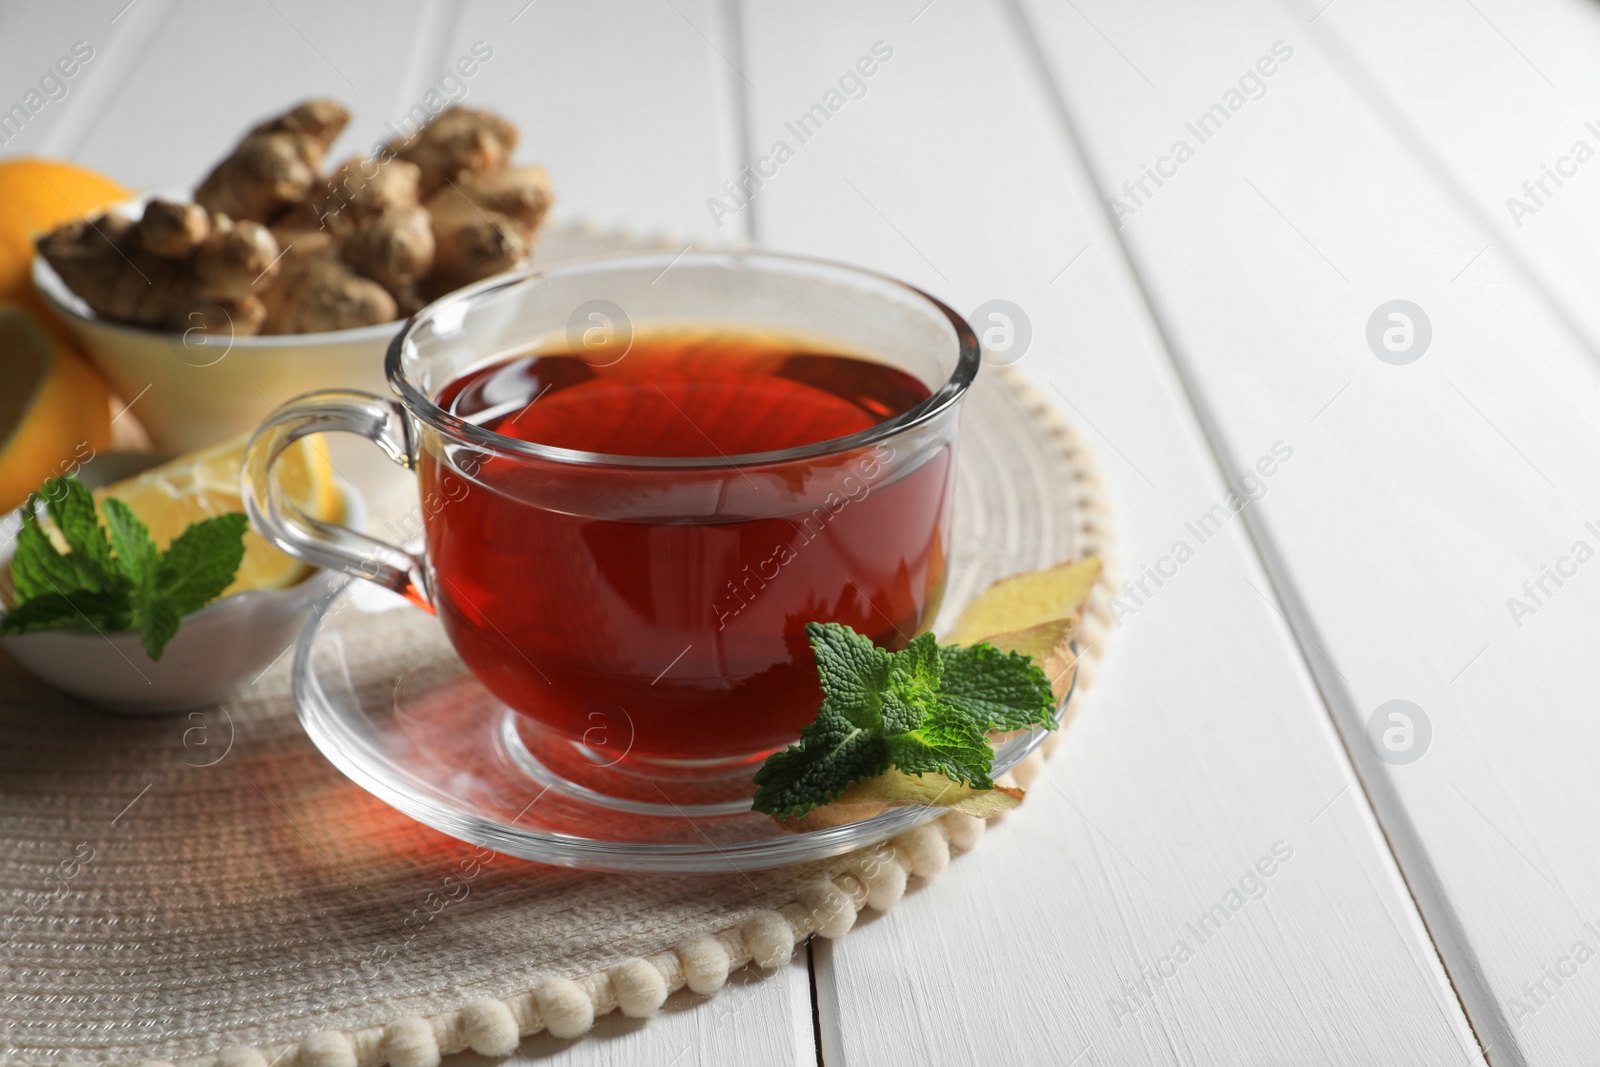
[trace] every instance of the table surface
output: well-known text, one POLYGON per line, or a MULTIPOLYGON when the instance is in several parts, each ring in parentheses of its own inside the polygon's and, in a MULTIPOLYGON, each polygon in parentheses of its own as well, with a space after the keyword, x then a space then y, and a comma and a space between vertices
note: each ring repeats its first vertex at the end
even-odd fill
POLYGON ((0 6, 0 106, 20 100, 56 56, 87 40, 94 57, 1 151, 72 157, 140 188, 184 186, 205 171, 231 132, 308 94, 341 98, 357 115, 346 145, 381 139, 477 41, 493 50, 465 92, 521 124, 524 152, 555 175, 562 216, 670 233, 689 246, 738 240, 869 264, 931 290, 966 312, 1005 299, 1031 338, 1017 365, 1052 391, 1100 451, 1120 514, 1126 577, 1115 638, 1092 698, 1025 808, 988 836, 980 852, 837 942, 819 941, 772 977, 743 976, 711 1002, 639 1025, 608 1017, 576 1044, 532 1037, 518 1055, 538 1063, 869 1064, 884 1063, 1569 1065, 1592 1061, 1600 1030, 1600 958, 1599 719, 1600 564, 1600 469, 1590 465, 1600 388, 1600 130, 1600 8, 1588 0, 1060 0, 820 0, 802 5, 720 0, 429 2, 411 6, 284 0, 237 6, 182 0, 0 6), (746 204, 726 192, 749 163, 765 176, 746 204))

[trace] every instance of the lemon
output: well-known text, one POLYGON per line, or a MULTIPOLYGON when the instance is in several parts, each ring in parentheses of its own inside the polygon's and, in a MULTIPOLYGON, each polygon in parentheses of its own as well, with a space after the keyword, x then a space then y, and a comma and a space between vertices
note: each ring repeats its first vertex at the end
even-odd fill
POLYGON ((34 254, 34 240, 41 234, 80 217, 92 217, 112 205, 130 198, 133 194, 108 177, 64 161, 34 158, 10 158, 0 161, 0 201, 6 208, 0 215, 0 300, 21 302, 34 310, 40 309, 29 275, 34 254))
POLYGON ((16 507, 48 477, 72 473, 107 445, 111 431, 108 392, 103 382, 65 342, 41 329, 41 324, 19 307, 0 303, 0 512, 16 507))
MULTIPOLYGON (((193 522, 212 516, 245 510, 239 486, 246 436, 241 436, 200 451, 184 455, 125 480, 94 491, 97 504, 111 497, 122 501, 149 527, 154 544, 163 549, 193 522)), ((315 441, 303 439, 292 444, 275 462, 273 470, 285 497, 317 520, 339 522, 343 511, 343 497, 333 478, 333 470, 327 455, 315 441)), ((245 553, 235 579, 222 595, 253 589, 281 589, 306 576, 310 568, 276 549, 252 528, 244 534, 245 553)))

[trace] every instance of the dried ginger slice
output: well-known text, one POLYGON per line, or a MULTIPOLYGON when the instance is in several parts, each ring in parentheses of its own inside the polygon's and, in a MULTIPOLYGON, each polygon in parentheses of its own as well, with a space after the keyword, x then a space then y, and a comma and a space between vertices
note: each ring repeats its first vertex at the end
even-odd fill
POLYGON ((1103 570, 1099 556, 1068 561, 1043 570, 1027 572, 998 580, 972 601, 963 612, 954 629, 942 638, 942 643, 969 644, 988 639, 990 635, 1022 630, 1040 623, 1075 616, 1087 601, 1103 570))
POLYGON ((1016 807, 1024 797, 1022 789, 998 786, 993 789, 983 790, 955 782, 940 774, 908 775, 892 767, 883 774, 851 785, 832 803, 813 808, 801 817, 776 820, 782 828, 794 832, 806 832, 828 828, 872 817, 892 807, 915 805, 953 810, 983 818, 989 818, 1016 807))

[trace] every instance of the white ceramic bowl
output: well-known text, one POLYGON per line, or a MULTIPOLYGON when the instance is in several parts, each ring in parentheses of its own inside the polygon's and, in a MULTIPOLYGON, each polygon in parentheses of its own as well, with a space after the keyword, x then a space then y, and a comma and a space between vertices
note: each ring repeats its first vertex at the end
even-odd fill
MULTIPOLYGON (((221 703, 236 687, 250 684, 287 652, 312 613, 330 602, 347 577, 337 573, 318 569, 296 585, 282 590, 251 590, 229 595, 186 617, 159 659, 152 662, 135 632, 89 633, 50 631, 0 637, 0 646, 32 674, 58 689, 100 708, 129 715, 170 714, 221 703)), ((341 484, 347 525, 363 529, 368 515, 361 495, 349 484, 341 484)), ((0 519, 0 567, 9 562, 14 550, 20 511, 0 519)), ((110 470, 129 454, 104 454, 84 470, 110 470)), ((160 457, 149 456, 145 467, 160 457)))
MULTIPOLYGON (((391 396, 383 369, 388 344, 404 324, 402 320, 355 329, 313 334, 229 337, 198 332, 162 332, 115 322, 95 314, 62 280, 42 257, 35 256, 31 273, 36 289, 125 401, 137 400, 133 411, 159 451, 185 453, 252 430, 279 404, 307 392, 333 388, 363 389, 381 396, 391 396)), ((575 223, 547 222, 540 230, 537 259, 542 262, 664 246, 671 242, 575 223)), ((370 493, 367 479, 387 462, 367 443, 338 442, 331 447, 340 472, 370 493)), ((137 219, 149 197, 141 197, 111 209, 115 213, 137 219)), ((187 194, 180 191, 170 195, 186 200, 187 194)))
MULTIPOLYGON (((402 320, 357 329, 315 334, 234 337, 199 332, 162 332, 111 321, 96 314, 68 287, 41 256, 34 257, 33 278, 36 289, 125 401, 135 401, 134 413, 147 430, 156 449, 176 453, 192 451, 254 429, 279 404, 302 393, 326 388, 355 388, 388 395, 383 366, 388 343, 403 324, 402 320)), ((115 210, 137 215, 138 203, 115 210)))

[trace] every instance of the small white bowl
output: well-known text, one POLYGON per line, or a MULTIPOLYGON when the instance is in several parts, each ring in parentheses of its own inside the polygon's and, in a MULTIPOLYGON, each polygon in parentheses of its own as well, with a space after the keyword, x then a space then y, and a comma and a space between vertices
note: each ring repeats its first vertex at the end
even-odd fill
MULTIPOLYGON (((325 389, 358 389, 389 397, 384 367, 388 344, 405 323, 401 320, 353 329, 312 334, 235 336, 153 330, 112 321, 97 314, 65 284, 43 257, 35 255, 31 270, 35 288, 124 400, 135 402, 134 413, 158 450, 181 454, 254 429, 283 402, 305 393, 325 389)), ((662 246, 662 242, 586 225, 550 221, 540 229, 537 256, 539 263, 662 246)), ((340 441, 332 447, 336 464, 365 490, 368 475, 386 463, 370 445, 340 441)), ((137 219, 152 194, 112 207, 111 212, 137 219)), ((186 201, 188 194, 180 191, 167 195, 186 201)))
MULTIPOLYGON (((151 661, 137 632, 88 633, 48 631, 0 637, 0 646, 32 674, 55 688, 103 709, 127 715, 165 715, 218 704, 239 686, 251 684, 287 653, 311 614, 330 602, 346 579, 339 573, 318 569, 295 585, 281 590, 250 590, 229 595, 185 617, 159 660, 151 661)), ((346 525, 362 530, 368 516, 363 498, 352 486, 342 483, 346 525)), ((0 523, 0 565, 10 562, 21 512, 13 512, 0 523)), ((86 469, 109 469, 118 454, 104 454, 86 469)))
MULTIPOLYGON (((193 451, 254 429, 281 403, 302 393, 331 388, 351 388, 389 395, 383 367, 388 343, 404 324, 402 320, 349 330, 314 334, 255 336, 158 331, 109 320, 93 312, 81 298, 70 290, 42 256, 35 256, 32 271, 34 287, 123 399, 134 403, 134 412, 158 450, 175 453, 193 451)), ((113 210, 138 217, 143 199, 113 210)))

